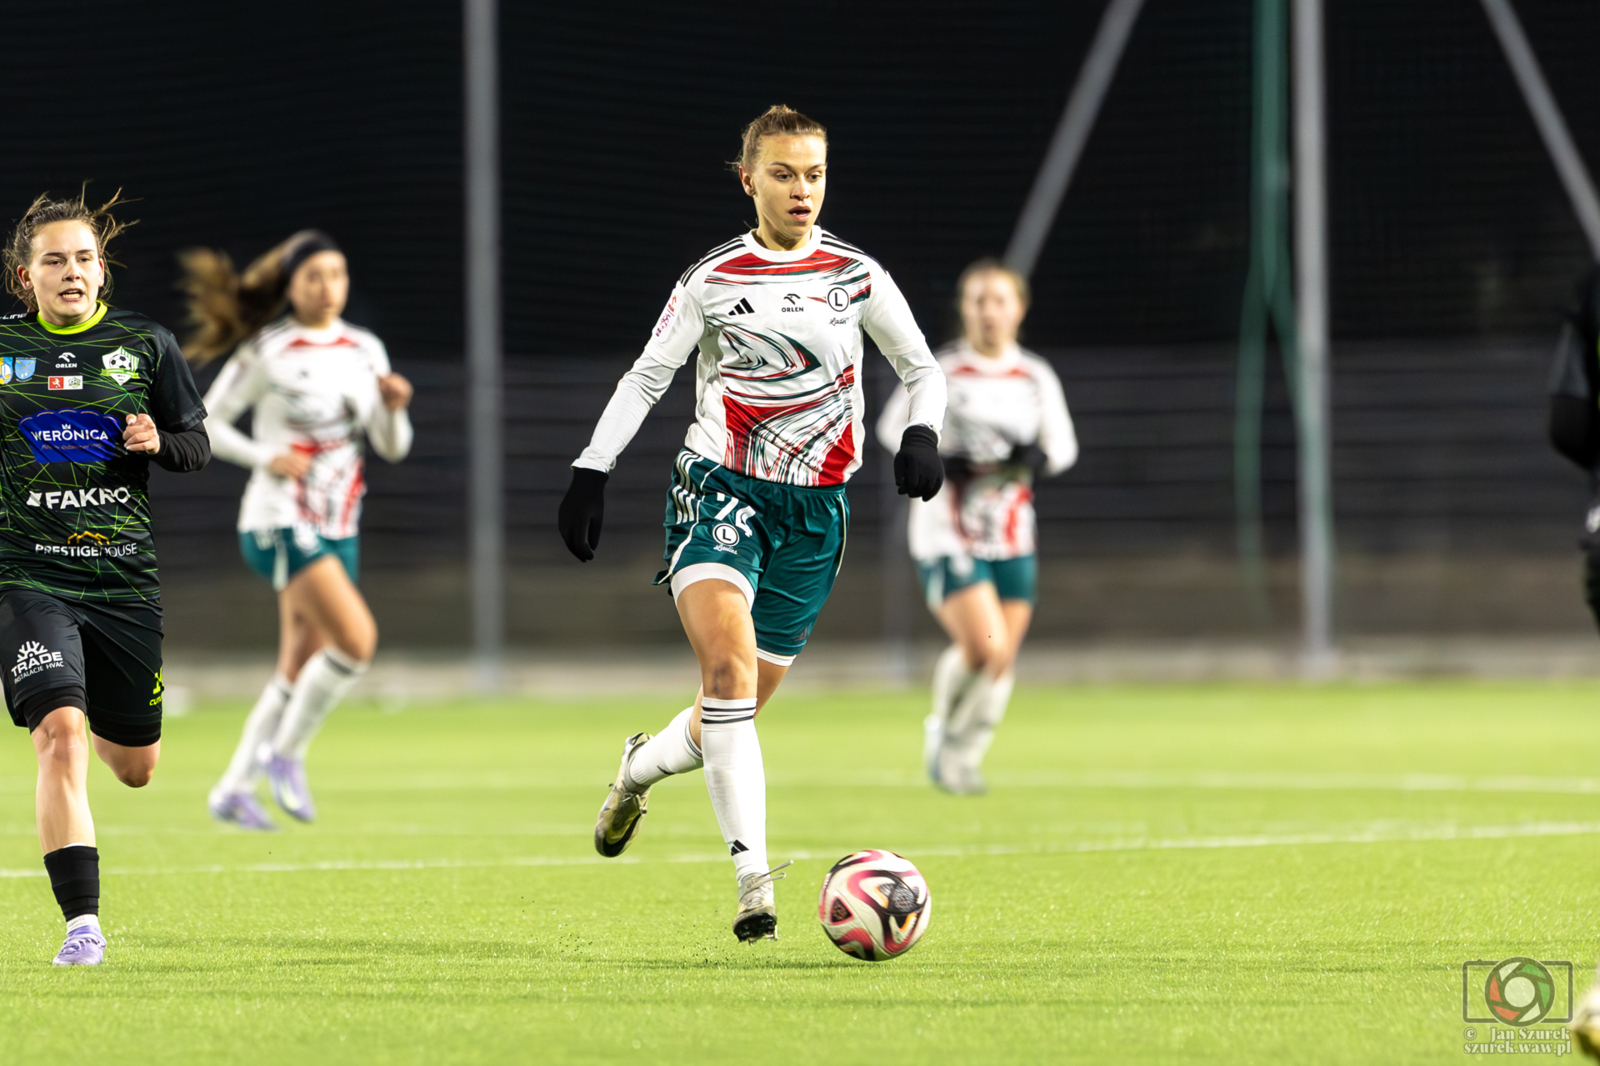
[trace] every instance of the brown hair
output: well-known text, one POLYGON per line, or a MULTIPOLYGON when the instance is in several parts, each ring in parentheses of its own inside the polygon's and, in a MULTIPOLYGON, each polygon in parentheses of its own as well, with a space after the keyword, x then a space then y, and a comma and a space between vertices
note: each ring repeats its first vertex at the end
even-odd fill
POLYGON ((827 142, 827 131, 821 124, 786 105, 778 104, 770 107, 745 127, 742 137, 742 148, 740 157, 735 165, 744 167, 747 171, 753 168, 759 152, 761 138, 770 135, 815 135, 827 142))
POLYGON ((986 274, 995 273, 1006 277, 1012 284, 1024 308, 1031 304, 1031 290, 1027 279, 1018 272, 993 257, 983 257, 969 264, 961 273, 956 284, 956 301, 958 309, 964 299, 967 285, 973 278, 986 274))
POLYGON ((186 358, 201 366, 228 352, 278 316, 286 309, 289 274, 285 267, 292 254, 306 242, 327 239, 316 230, 303 230, 293 235, 250 263, 241 276, 226 253, 205 248, 188 249, 178 255, 183 274, 178 286, 188 297, 189 321, 195 330, 182 348, 186 358))
MULTIPOLYGON (((113 261, 106 256, 106 244, 137 222, 120 222, 109 213, 112 207, 129 202, 122 198, 120 189, 98 208, 91 208, 86 201, 87 183, 76 198, 53 200, 48 192, 37 196, 13 229, 5 248, 6 285, 10 293, 32 310, 37 310, 37 300, 34 292, 23 286, 17 269, 31 265, 33 254, 33 240, 40 229, 55 222, 74 221, 84 223, 94 235, 99 255, 110 265, 113 261)), ((103 298, 111 292, 112 278, 108 269, 98 296, 103 298)))

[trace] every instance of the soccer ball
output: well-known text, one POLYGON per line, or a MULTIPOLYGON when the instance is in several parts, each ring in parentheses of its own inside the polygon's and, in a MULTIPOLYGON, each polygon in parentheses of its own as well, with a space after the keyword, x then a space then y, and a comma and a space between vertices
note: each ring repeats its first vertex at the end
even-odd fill
POLYGON ((874 849, 855 852, 838 861, 824 878, 819 899, 819 919, 824 932, 837 948, 849 955, 868 961, 884 961, 903 955, 915 945, 926 930, 931 912, 931 897, 926 881, 911 862, 892 852, 874 849))

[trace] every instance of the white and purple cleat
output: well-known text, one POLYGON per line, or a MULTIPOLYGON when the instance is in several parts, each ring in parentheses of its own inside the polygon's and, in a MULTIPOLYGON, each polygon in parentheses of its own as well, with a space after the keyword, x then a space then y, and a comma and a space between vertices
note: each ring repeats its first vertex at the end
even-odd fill
POLYGON ((306 780, 303 760, 274 754, 268 761, 265 767, 273 796, 281 808, 291 816, 302 822, 311 822, 315 817, 315 810, 306 780))
POLYGON ((225 822, 230 822, 248 830, 273 831, 278 828, 271 820, 262 806, 250 792, 236 792, 231 793, 212 794, 208 800, 208 807, 213 818, 225 822))
POLYGON ((70 930, 62 947, 53 960, 53 965, 64 966, 91 966, 100 964, 104 958, 106 941, 98 925, 86 925, 70 930))

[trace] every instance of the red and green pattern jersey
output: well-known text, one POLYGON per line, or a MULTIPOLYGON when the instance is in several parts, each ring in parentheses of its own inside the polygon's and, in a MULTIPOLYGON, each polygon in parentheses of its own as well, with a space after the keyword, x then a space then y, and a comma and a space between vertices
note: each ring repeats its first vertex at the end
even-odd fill
POLYGON ((121 438, 128 416, 147 412, 160 430, 179 432, 201 426, 206 413, 180 349, 170 331, 137 314, 103 306, 87 321, 74 327, 52 327, 32 312, 0 318, 0 551, 0 590, 22 587, 72 599, 108 602, 158 601, 159 586, 148 495, 148 456, 126 451, 121 438))
POLYGON ((940 430, 945 406, 945 381, 901 293, 883 267, 861 250, 818 228, 804 245, 788 252, 765 248, 748 233, 713 250, 683 275, 670 297, 640 358, 623 378, 577 466, 609 471, 679 367, 698 351, 696 418, 684 446, 742 475, 801 487, 842 485, 860 465, 866 441, 860 366, 864 331, 890 361, 911 395, 910 421, 940 430))

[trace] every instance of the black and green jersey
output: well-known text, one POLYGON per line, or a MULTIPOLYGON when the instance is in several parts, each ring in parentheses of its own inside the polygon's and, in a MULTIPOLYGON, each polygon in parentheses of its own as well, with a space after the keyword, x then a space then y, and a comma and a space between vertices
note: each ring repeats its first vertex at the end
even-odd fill
POLYGON ((121 438, 129 415, 148 412, 158 429, 171 433, 195 429, 202 424, 206 412, 175 338, 169 331, 138 314, 101 305, 94 317, 74 327, 55 327, 41 320, 36 312, 0 317, 0 590, 23 587, 73 599, 107 602, 158 601, 159 587, 148 496, 148 456, 126 451, 121 438))

